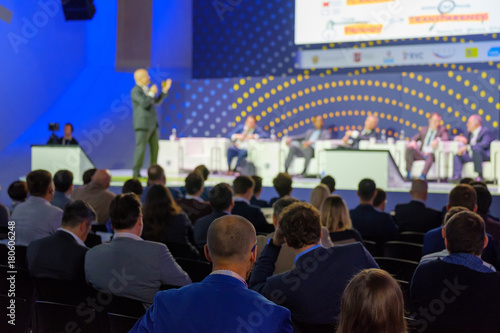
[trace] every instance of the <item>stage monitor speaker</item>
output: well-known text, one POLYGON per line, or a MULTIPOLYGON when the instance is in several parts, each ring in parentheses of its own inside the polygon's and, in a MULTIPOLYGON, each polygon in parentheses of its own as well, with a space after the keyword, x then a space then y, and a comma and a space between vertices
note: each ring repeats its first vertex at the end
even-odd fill
POLYGON ((62 0, 62 4, 65 18, 67 21, 72 20, 88 20, 92 19, 96 11, 93 0, 62 0))

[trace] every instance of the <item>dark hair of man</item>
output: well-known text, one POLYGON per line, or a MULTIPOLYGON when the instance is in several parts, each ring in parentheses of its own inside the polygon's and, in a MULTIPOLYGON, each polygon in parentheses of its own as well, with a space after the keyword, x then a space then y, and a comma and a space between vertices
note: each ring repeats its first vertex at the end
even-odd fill
POLYGON ((469 184, 469 185, 473 182, 475 181, 471 178, 467 177, 466 178, 462 178, 459 183, 462 184, 469 184))
POLYGON ((233 187, 235 194, 245 194, 249 189, 254 187, 255 186, 254 182, 252 178, 248 176, 239 176, 233 180, 233 187))
POLYGON ((450 192, 449 197, 448 204, 451 209, 451 207, 460 206, 465 207, 472 211, 473 211, 477 202, 477 196, 476 192, 472 186, 465 184, 459 184, 453 188, 450 192))
POLYGON ((31 172, 27 175, 26 180, 29 192, 31 196, 37 196, 42 197, 46 195, 50 186, 52 182, 52 177, 50 172, 43 170, 36 170, 31 172))
POLYGON ((148 180, 153 181, 157 181, 162 179, 165 175, 164 169, 159 165, 157 164, 153 164, 155 165, 151 165, 148 169, 148 180))
POLYGON ((124 184, 122 188, 122 192, 123 194, 128 193, 133 193, 139 196, 141 196, 143 192, 143 188, 141 182, 137 179, 128 179, 124 184))
POLYGON ((262 177, 261 177, 257 175, 253 175, 252 178, 254 182, 255 186, 254 187, 254 194, 255 194, 259 193, 262 189, 262 177))
POLYGON ((236 261, 245 260, 250 253, 256 241, 256 234, 255 229, 251 223, 246 219, 237 215, 227 215, 213 221, 208 228, 207 237, 207 244, 210 255, 214 261, 222 260, 223 261, 229 261, 234 260, 236 261))
POLYGON ((111 223, 113 229, 118 230, 122 230, 129 229, 133 228, 141 214, 141 204, 139 200, 135 194, 129 193, 127 194, 121 194, 116 196, 111 202, 109 211, 111 223))
POLYGON ((63 192, 67 192, 73 183, 73 174, 71 171, 67 170, 58 170, 55 175, 53 179, 56 191, 63 192))
POLYGON ((366 201, 370 200, 373 198, 376 191, 376 186, 375 182, 371 179, 362 179, 358 185, 358 194, 361 200, 366 201))
POLYGON ((292 248, 299 249, 305 246, 316 244, 320 241, 321 234, 320 213, 315 207, 310 204, 302 202, 297 202, 286 207, 280 215, 279 227, 282 231, 286 239, 287 244, 292 248))
POLYGON ((61 226, 73 228, 77 227, 86 220, 90 224, 94 220, 95 212, 91 206, 84 201, 80 200, 76 200, 68 203, 65 207, 63 213, 61 226))
POLYGON ((194 172, 198 172, 203 178, 205 182, 207 180, 210 173, 209 169, 204 165, 198 165, 194 170, 194 172))
POLYGON ((449 220, 456 214, 460 212, 466 211, 470 212, 470 209, 466 208, 467 207, 456 206, 451 208, 450 208, 445 215, 443 222, 443 225, 446 225, 449 220))
POLYGON ((373 206, 377 207, 383 203, 385 200, 386 202, 386 196, 387 198, 386 192, 382 189, 377 188, 377 193, 375 197, 373 202, 373 206))
POLYGON ((13 200, 22 202, 25 201, 28 195, 28 190, 27 183, 23 181, 15 181, 9 185, 7 192, 10 198, 13 200))
POLYGON ((328 175, 321 180, 321 184, 323 184, 327 185, 330 190, 330 191, 332 194, 335 190, 336 182, 334 178, 332 176, 328 175))
POLYGON ((279 196, 279 197, 283 197, 289 195, 291 195, 290 194, 292 190, 292 178, 289 174, 285 173, 279 173, 273 180, 273 185, 275 189, 279 196))
POLYGON ((257 120, 255 116, 253 115, 249 115, 248 114, 247 119, 249 118, 253 118, 256 123, 257 121, 257 120))
POLYGON ((97 169, 95 168, 91 169, 86 170, 82 176, 83 184, 85 185, 90 183, 91 181, 92 176, 96 173, 97 169))
POLYGON ((190 195, 193 195, 199 192, 203 185, 204 181, 202 177, 199 173, 195 172, 191 172, 185 179, 185 183, 186 193, 190 195))
POLYGON ((289 196, 285 196, 277 200, 273 205, 273 214, 277 217, 279 222, 279 220, 280 216, 284 209, 290 205, 297 202, 301 201, 297 199, 289 196))
POLYGON ((169 189, 162 185, 153 185, 147 192, 145 202, 143 208, 143 218, 144 226, 143 233, 146 239, 156 241, 160 241, 164 230, 168 228, 169 222, 173 216, 182 213, 182 209, 177 204, 173 198, 169 189))
POLYGON ((484 185, 478 184, 474 184, 473 187, 476 192, 477 198, 477 213, 481 215, 487 215, 487 214, 492 203, 492 196, 488 189, 484 185))
POLYGON ((485 236, 485 225, 483 220, 479 215, 472 212, 459 212, 452 217, 445 226, 446 230, 447 249, 448 249, 450 253, 466 253, 474 255, 481 255, 483 251, 485 236))
POLYGON ((228 208, 231 204, 233 196, 231 188, 229 184, 225 183, 219 183, 212 188, 209 193, 209 200, 211 205, 215 211, 220 212, 228 208))
POLYGON ((67 123, 63 126, 67 127, 65 126, 70 126, 71 128, 71 132, 75 131, 74 130, 74 128, 72 124, 71 123, 67 123))

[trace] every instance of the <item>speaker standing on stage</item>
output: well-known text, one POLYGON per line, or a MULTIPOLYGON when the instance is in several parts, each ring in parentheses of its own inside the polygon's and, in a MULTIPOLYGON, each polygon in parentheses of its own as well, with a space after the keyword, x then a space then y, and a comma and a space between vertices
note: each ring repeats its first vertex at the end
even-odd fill
POLYGON ((427 174, 435 160, 435 152, 439 141, 448 141, 448 133, 445 127, 440 124, 442 118, 440 114, 436 113, 432 113, 428 122, 428 126, 421 129, 416 135, 411 138, 411 141, 406 151, 406 162, 407 178, 411 179, 411 171, 413 163, 418 160, 425 160, 425 166, 420 177, 422 179, 426 179, 427 174), (421 146, 419 149, 416 142, 421 141, 421 146))
POLYGON ((161 104, 167 95, 172 83, 171 79, 162 82, 162 90, 158 96, 158 87, 154 84, 149 88, 150 78, 148 72, 144 69, 139 69, 134 72, 134 78, 136 85, 131 92, 131 96, 133 107, 133 124, 135 133, 136 143, 134 155, 133 174, 134 179, 140 177, 140 170, 142 166, 146 147, 149 143, 151 156, 149 165, 153 165, 157 163, 157 159, 159 147, 158 124, 156 113, 155 106, 161 104))

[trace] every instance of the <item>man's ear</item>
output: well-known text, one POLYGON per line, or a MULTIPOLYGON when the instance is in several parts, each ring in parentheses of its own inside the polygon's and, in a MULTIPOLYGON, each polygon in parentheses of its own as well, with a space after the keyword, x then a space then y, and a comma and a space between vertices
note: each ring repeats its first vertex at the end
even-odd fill
POLYGON ((446 240, 446 230, 444 226, 443 226, 441 230, 441 232, 442 238, 446 240))
POLYGON ((206 243, 204 247, 204 252, 206 259, 210 262, 212 262, 212 258, 211 257, 208 249, 208 245, 206 243))
POLYGON ((485 235, 485 237, 483 249, 485 249, 487 246, 489 242, 489 239, 487 235, 485 235))

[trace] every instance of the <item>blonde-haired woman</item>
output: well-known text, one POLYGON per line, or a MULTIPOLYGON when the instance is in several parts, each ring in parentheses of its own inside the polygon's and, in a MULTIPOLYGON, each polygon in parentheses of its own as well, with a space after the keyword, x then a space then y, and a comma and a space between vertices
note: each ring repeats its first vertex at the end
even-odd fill
POLYGON ((378 269, 368 269, 360 272, 351 280, 345 290, 341 300, 341 309, 340 320, 337 333, 400 333, 407 332, 407 325, 404 316, 404 301, 401 289, 396 281, 385 271, 378 269))
POLYGON ((353 229, 352 224, 347 206, 344 200, 339 195, 331 195, 324 200, 321 211, 321 223, 328 229, 331 241, 334 243, 347 243, 357 241, 362 242, 362 236, 357 230, 353 229))
POLYGON ((310 196, 309 203, 319 210, 321 210, 322 205, 324 201, 330 194, 330 190, 327 185, 323 184, 320 184, 314 188, 311 192, 310 196))

